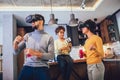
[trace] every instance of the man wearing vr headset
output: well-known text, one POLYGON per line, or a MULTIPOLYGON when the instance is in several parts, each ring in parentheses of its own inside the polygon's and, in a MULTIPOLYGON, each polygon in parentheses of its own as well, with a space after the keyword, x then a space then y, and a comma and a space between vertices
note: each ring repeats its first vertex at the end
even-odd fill
POLYGON ((54 42, 53 37, 52 37, 45 32, 44 31, 44 23, 45 21, 43 16, 39 14, 33 14, 35 15, 30 15, 26 17, 26 21, 27 23, 31 23, 33 28, 35 29, 34 31, 26 34, 24 35, 26 36, 22 37, 18 35, 15 39, 13 43, 13 47, 15 52, 13 53, 15 54, 19 54, 23 49, 26 56, 26 59, 24 65, 20 74, 18 80, 50 80, 50 76, 48 70, 48 63, 47 63, 49 59, 53 59, 54 57, 54 42))
POLYGON ((86 58, 87 65, 88 75, 89 80, 104 80, 104 72, 105 70, 104 65, 102 61, 102 59, 104 55, 103 48, 103 44, 102 39, 98 36, 94 34, 95 29, 96 25, 92 20, 88 20, 83 23, 80 23, 80 26, 79 26, 81 29, 83 34, 86 34, 88 38, 85 42, 84 46, 85 50, 84 54, 86 58))

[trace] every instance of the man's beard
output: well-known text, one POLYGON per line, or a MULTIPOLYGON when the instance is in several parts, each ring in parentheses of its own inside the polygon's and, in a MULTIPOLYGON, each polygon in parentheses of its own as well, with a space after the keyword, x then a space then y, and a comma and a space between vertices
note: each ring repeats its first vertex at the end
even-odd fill
POLYGON ((37 30, 38 28, 39 27, 35 26, 31 28, 34 30, 37 30))

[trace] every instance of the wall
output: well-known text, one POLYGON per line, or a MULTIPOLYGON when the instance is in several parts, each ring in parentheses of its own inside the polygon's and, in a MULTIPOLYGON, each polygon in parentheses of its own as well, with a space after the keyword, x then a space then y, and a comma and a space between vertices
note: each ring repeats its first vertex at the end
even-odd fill
MULTIPOLYGON (((55 33, 55 28, 56 30, 57 26, 51 26, 45 25, 44 27, 44 31, 51 35, 52 37, 53 35, 54 40, 58 39, 58 37, 55 33)), ((65 30, 64 37, 67 38, 67 34, 66 25, 59 25, 62 26, 66 29, 65 30)))
MULTIPOLYGON (((120 33, 120 10, 116 15, 117 22, 118 24, 119 31, 120 33)), ((119 35, 120 35, 120 34, 119 34, 119 35)))
POLYGON ((2 17, 0 15, 0 44, 3 44, 2 40, 3 42, 2 38, 3 40, 3 35, 2 37, 3 33, 3 29, 2 31, 3 28, 1 22, 2 24, 2 17))
POLYGON ((5 32, 5 34, 3 34, 3 62, 2 67, 3 65, 2 69, 3 67, 3 80, 17 80, 17 62, 16 64, 17 59, 16 61, 16 56, 13 55, 13 47, 12 43, 13 45, 13 40, 16 35, 16 20, 14 16, 12 15, 14 14, 4 14, 2 17, 2 24, 0 25, 5 26, 3 28, 3 32, 5 32))
POLYGON ((2 40, 3 42, 2 38, 3 40, 2 36, 3 38, 2 34, 3 36, 3 31, 1 26, 0 28, 0 44, 2 45, 3 44, 2 40))

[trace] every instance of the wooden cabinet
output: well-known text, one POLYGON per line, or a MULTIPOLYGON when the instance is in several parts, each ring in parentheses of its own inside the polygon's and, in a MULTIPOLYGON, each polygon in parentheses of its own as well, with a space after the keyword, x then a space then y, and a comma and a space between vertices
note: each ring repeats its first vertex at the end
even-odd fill
POLYGON ((120 78, 119 73, 120 75, 120 62, 118 61, 106 61, 104 62, 105 68, 105 75, 104 79, 107 80, 119 80, 120 78))
POLYGON ((105 19, 100 25, 101 32, 101 36, 104 43, 111 42, 110 39, 108 32, 108 24, 109 26, 112 22, 109 20, 105 19))
MULTIPOLYGON (((105 61, 107 60, 104 61, 103 59, 103 62, 105 66, 105 71, 104 80, 119 80, 120 78, 119 73, 120 75, 120 61, 118 60, 113 59, 112 61, 112 59, 110 60, 105 61)), ((84 62, 80 62, 74 63, 73 70, 73 71, 70 77, 70 80, 88 80, 87 70, 87 66, 85 60, 84 62)), ((62 80, 62 77, 60 71, 58 67, 58 64, 54 64, 56 65, 50 65, 49 72, 50 70, 51 80, 62 80)))
MULTIPOLYGON (((88 80, 87 71, 87 66, 85 62, 77 62, 79 63, 74 63, 73 69, 70 77, 70 80, 88 80)), ((60 72, 60 68, 59 70, 58 64, 56 65, 51 65, 49 71, 50 71, 51 79, 52 80, 63 80, 62 77, 61 73, 60 72)))
POLYGON ((101 36, 104 43, 112 42, 119 41, 120 41, 119 33, 118 24, 117 22, 116 15, 120 10, 120 9, 113 14, 106 17, 100 24, 101 36))
POLYGON ((119 41, 119 34, 118 27, 117 26, 113 20, 115 18, 111 19, 107 18, 100 24, 101 34, 101 36, 104 43, 112 42, 119 41))

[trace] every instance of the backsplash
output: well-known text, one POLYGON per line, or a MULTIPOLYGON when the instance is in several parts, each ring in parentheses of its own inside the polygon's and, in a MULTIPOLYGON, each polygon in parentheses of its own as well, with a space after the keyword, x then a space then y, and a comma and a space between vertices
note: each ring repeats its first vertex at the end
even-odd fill
MULTIPOLYGON (((120 42, 118 40, 117 42, 109 43, 103 45, 104 52, 108 49, 106 48, 111 48, 115 54, 116 55, 120 55, 120 42)), ((74 60, 79 59, 80 59, 79 55, 79 51, 81 48, 84 52, 84 50, 83 46, 73 46, 71 51, 70 54, 70 55, 74 60)))

